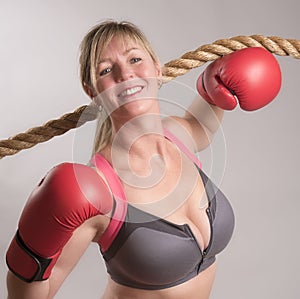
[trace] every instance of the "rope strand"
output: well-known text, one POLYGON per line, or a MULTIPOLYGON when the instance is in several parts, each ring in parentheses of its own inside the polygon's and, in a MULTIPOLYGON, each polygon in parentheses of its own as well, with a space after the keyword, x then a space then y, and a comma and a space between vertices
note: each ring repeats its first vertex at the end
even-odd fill
MULTIPOLYGON (((175 77, 184 75, 192 69, 199 67, 209 61, 212 61, 238 50, 249 47, 262 47, 274 54, 280 56, 290 56, 300 60, 300 40, 292 39, 286 39, 275 36, 266 37, 262 35, 252 35, 250 36, 238 36, 227 39, 220 39, 210 44, 201 46, 195 50, 183 54, 179 59, 173 60, 165 64, 163 70, 163 83, 166 83, 174 79, 175 77)), ((4 140, 0 140, 0 159, 6 156, 13 155, 24 149, 28 149, 38 144, 49 140, 56 136, 61 135, 70 130, 81 126, 85 123, 96 119, 98 112, 97 107, 90 105, 85 105, 78 108, 73 112, 65 114, 58 119, 51 120, 41 126, 35 127, 4 140)))
POLYGON ((185 74, 192 69, 200 66, 209 61, 212 61, 238 50, 249 47, 262 47, 270 52, 279 56, 291 56, 297 59, 300 59, 300 41, 293 39, 284 39, 276 36, 266 37, 262 35, 254 35, 250 36, 238 36, 227 39, 221 39, 216 41, 211 44, 201 46, 195 50, 184 54, 179 59, 170 61, 164 65, 164 82, 168 82, 178 76, 185 74))

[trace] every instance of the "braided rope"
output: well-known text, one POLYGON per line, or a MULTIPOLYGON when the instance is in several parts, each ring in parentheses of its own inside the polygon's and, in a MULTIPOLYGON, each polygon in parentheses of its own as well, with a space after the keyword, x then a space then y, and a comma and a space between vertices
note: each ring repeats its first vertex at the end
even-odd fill
MULTIPOLYGON (((250 36, 238 36, 227 39, 221 39, 209 44, 201 46, 195 50, 186 53, 178 59, 170 61, 164 65, 163 72, 163 83, 166 83, 178 76, 184 75, 192 69, 199 67, 209 61, 215 60, 222 56, 232 53, 234 51, 249 47, 262 47, 274 54, 281 56, 290 56, 300 60, 300 40, 292 39, 286 39, 276 36, 266 37, 262 35, 252 35, 250 36)), ((41 126, 32 128, 23 133, 18 134, 5 140, 0 140, 0 159, 6 156, 15 154, 24 149, 30 148, 39 143, 45 142, 54 137, 63 134, 71 129, 82 126, 86 122, 97 119, 98 110, 93 106, 84 105, 78 108, 73 112, 64 115, 58 119, 51 120, 41 126)))

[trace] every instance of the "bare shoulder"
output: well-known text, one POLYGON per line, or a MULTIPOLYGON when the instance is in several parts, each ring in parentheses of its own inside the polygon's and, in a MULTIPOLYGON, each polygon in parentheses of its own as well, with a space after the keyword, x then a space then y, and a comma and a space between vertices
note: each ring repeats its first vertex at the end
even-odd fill
POLYGON ((196 141, 193 135, 193 129, 191 126, 191 124, 188 119, 184 117, 174 116, 170 116, 165 118, 161 121, 163 122, 163 127, 177 137, 189 150, 193 152, 197 151, 197 146, 196 141))
POLYGON ((210 144, 215 133, 211 131, 204 125, 195 117, 191 114, 187 113, 184 117, 174 116, 167 117, 163 120, 163 124, 166 129, 170 131, 184 143, 191 151, 195 152, 199 152, 207 148, 210 144))

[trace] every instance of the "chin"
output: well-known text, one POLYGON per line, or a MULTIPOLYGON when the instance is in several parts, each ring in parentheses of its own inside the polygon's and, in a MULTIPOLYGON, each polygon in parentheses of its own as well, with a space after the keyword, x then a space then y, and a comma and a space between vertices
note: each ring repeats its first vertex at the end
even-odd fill
POLYGON ((157 106, 154 100, 149 100, 151 99, 147 100, 137 100, 131 101, 121 106, 120 109, 123 113, 125 112, 129 117, 129 115, 136 116, 149 113, 158 113, 157 106))

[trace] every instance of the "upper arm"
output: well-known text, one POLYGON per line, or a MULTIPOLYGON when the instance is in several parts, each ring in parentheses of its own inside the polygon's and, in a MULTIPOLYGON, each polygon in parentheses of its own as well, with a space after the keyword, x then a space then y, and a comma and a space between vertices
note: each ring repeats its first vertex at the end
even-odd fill
POLYGON ((187 110, 184 116, 181 117, 177 116, 172 116, 164 119, 163 121, 166 128, 172 132, 193 151, 198 152, 206 148, 211 142, 215 132, 217 131, 221 123, 223 116, 223 110, 215 106, 211 105, 206 102, 199 96, 197 96, 187 110))

